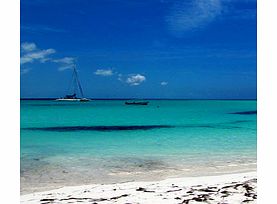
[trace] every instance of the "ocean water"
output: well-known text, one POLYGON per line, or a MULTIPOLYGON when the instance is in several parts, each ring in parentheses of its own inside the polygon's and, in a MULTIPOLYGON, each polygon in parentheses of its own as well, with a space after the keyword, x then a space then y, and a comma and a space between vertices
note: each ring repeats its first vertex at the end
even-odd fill
POLYGON ((59 102, 48 100, 21 100, 21 193, 27 193, 55 188, 67 185, 79 185, 95 183, 108 183, 132 181, 158 180, 170 177, 187 176, 199 176, 241 172, 256 170, 257 125, 256 100, 151 100, 148 106, 126 106, 123 100, 96 100, 85 103, 75 102, 59 102))

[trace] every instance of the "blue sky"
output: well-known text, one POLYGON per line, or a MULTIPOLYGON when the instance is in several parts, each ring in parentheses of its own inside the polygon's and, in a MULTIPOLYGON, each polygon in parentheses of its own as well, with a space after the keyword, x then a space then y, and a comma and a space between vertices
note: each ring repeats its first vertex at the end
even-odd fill
POLYGON ((21 0, 21 97, 60 97, 66 94, 69 86, 72 66, 76 64, 86 97, 97 98, 160 98, 227 99, 255 99, 257 85, 256 78, 257 50, 256 37, 256 0, 250 0, 87 0, 21 0))

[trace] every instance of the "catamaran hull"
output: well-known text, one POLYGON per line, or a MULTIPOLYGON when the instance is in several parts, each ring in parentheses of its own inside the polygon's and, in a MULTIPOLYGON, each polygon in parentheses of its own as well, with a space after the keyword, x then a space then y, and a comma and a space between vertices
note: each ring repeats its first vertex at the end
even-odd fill
POLYGON ((68 94, 64 97, 57 99, 56 100, 56 101, 69 102, 86 102, 90 101, 90 99, 84 98, 84 96, 80 82, 78 78, 77 69, 76 71, 76 66, 74 63, 73 70, 72 82, 76 83, 75 84, 74 89, 74 93, 72 94, 68 94), (78 98, 77 95, 77 89, 75 88, 78 88, 78 92, 79 92, 81 98, 78 98))
POLYGON ((90 101, 90 99, 82 98, 75 99, 71 99, 59 98, 61 99, 56 99, 56 101, 60 101, 71 102, 86 102, 90 101))

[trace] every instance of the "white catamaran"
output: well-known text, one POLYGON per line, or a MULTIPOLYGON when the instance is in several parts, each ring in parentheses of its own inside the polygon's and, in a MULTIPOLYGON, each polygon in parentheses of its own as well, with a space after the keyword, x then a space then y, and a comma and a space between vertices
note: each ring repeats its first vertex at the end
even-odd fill
POLYGON ((71 92, 73 88, 73 94, 69 94, 64 97, 55 100, 58 101, 69 101, 76 102, 74 101, 81 102, 86 102, 91 100, 86 98, 85 99, 83 92, 78 76, 77 70, 76 69, 76 65, 74 65, 70 89, 71 89, 71 92), (78 91, 81 97, 77 97, 77 93, 78 91))

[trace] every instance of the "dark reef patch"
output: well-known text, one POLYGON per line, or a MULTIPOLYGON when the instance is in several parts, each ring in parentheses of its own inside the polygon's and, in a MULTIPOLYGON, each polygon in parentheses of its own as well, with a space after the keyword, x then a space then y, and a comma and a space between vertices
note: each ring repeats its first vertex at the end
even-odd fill
MULTIPOLYGON (((66 126, 46 127, 38 127, 22 128, 22 130, 42 131, 59 132, 64 132, 85 131, 98 131, 102 132, 121 131, 126 131, 149 130, 165 128, 198 128, 219 129, 233 129, 242 128, 238 126, 230 126, 226 124, 227 125, 223 124, 213 124, 215 125, 209 124, 189 125, 182 125, 178 126, 168 125, 142 125, 122 126, 66 126)), ((231 124, 242 123, 247 121, 236 121, 229 124, 231 124)))
POLYGON ((140 130, 148 130, 164 128, 171 128, 175 126, 165 125, 146 125, 138 126, 140 125, 136 125, 134 126, 66 126, 48 127, 43 127, 35 128, 37 127, 31 128, 23 128, 26 130, 31 130, 50 131, 62 132, 81 131, 121 131, 140 130))
POLYGON ((237 112, 231 113, 229 114, 233 114, 246 115, 253 115, 257 114, 257 113, 256 109, 255 111, 249 111, 237 112))

